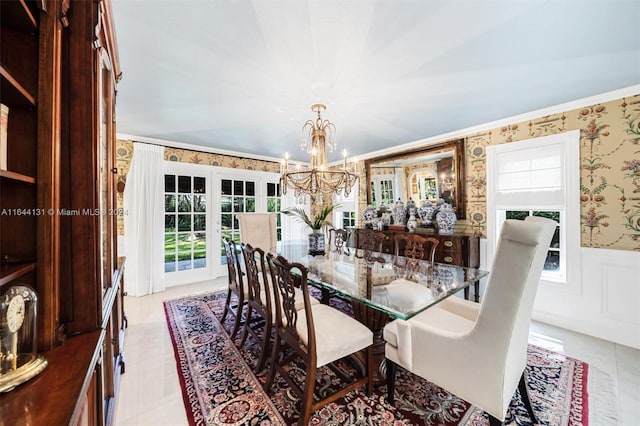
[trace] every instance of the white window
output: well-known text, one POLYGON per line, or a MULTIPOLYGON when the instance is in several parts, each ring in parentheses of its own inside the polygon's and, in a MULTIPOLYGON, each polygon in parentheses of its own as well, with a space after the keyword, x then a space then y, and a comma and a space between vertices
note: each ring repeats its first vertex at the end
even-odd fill
POLYGON ((580 242, 579 217, 579 130, 566 133, 487 147, 487 237, 488 259, 492 259, 498 235, 504 220, 509 218, 522 219, 528 215, 542 216, 554 219, 559 223, 553 238, 548 252, 542 279, 558 283, 568 283, 570 277, 576 278, 579 273, 580 242))
POLYGON ((333 197, 333 203, 337 206, 334 210, 332 223, 335 228, 343 228, 341 229, 353 228, 356 226, 357 212, 357 199, 359 191, 358 181, 355 182, 348 196, 345 197, 342 193, 333 197))

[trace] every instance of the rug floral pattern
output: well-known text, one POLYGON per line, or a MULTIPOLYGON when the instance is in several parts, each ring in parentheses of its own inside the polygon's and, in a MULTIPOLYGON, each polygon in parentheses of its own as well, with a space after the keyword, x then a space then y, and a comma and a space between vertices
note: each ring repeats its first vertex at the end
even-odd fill
MULTIPOLYGON (((296 397, 279 375, 268 394, 261 388, 266 380, 266 369, 256 376, 251 369, 258 357, 258 345, 250 337, 242 348, 237 348, 241 332, 233 343, 229 337, 233 324, 230 316, 221 324, 224 296, 224 292, 196 294, 166 301, 165 308, 168 324, 174 347, 187 415, 192 425, 245 425, 296 424, 299 408, 296 397)), ((471 426, 488 425, 488 419, 482 411, 427 381, 399 368, 397 377, 395 407, 385 401, 386 385, 378 385, 370 398, 363 390, 351 392, 343 398, 315 412, 309 423, 313 425, 371 425, 386 426, 415 425, 462 425, 471 426)), ((588 365, 580 361, 530 345, 528 353, 527 382, 534 409, 544 425, 587 425, 588 409, 586 388, 588 365)), ((524 426, 532 424, 517 392, 510 406, 505 424, 524 426)), ((317 388, 319 396, 330 392, 338 379, 330 369, 324 367, 319 375, 317 388)), ((332 305, 348 311, 349 305, 332 298, 332 305)), ((299 379, 303 377, 303 366, 293 365, 299 379)), ((342 363, 342 370, 355 373, 349 363, 342 363)))

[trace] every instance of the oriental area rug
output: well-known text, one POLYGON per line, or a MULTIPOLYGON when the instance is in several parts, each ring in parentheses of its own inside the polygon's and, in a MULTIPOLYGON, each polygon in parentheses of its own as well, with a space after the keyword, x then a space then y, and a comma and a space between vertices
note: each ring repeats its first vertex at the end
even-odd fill
MULTIPOLYGON (((237 348, 242 332, 237 333, 235 343, 229 337, 232 326, 232 316, 228 315, 224 323, 220 323, 226 292, 196 294, 165 301, 164 305, 168 326, 174 349, 187 417, 191 425, 297 425, 299 405, 296 396, 279 374, 268 394, 263 390, 267 369, 255 375, 252 368, 258 358, 258 345, 250 336, 241 348, 237 348)), ((364 391, 353 391, 341 399, 318 410, 312 415, 310 425, 365 425, 388 426, 415 425, 454 425, 477 426, 490 424, 484 412, 429 382, 398 367, 395 407, 386 402, 386 384, 377 385, 369 398, 364 391)), ((587 363, 529 344, 526 379, 534 409, 543 425, 588 425, 587 379, 588 367, 587 363)), ((516 391, 508 412, 505 425, 532 425, 516 391)), ((322 395, 330 391, 338 378, 328 367, 319 370, 317 388, 322 395)), ((345 311, 350 311, 350 305, 333 297, 330 304, 345 311)), ((347 362, 340 366, 348 373, 355 374, 347 362)), ((305 373, 301 365, 300 378, 305 373)))

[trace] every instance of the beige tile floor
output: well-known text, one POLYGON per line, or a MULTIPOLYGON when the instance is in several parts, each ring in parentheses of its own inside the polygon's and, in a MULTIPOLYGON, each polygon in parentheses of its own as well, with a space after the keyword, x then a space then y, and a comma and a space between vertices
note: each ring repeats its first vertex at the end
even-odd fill
MULTIPOLYGON (((129 323, 125 341, 126 371, 121 380, 115 424, 124 426, 143 425, 155 426, 164 425, 178 426, 187 424, 173 351, 168 331, 162 302, 166 299, 197 292, 224 289, 226 285, 226 277, 212 281, 169 288, 164 292, 139 298, 125 297, 125 308, 129 323)), ((610 425, 633 426, 640 424, 640 351, 606 341, 539 323, 532 323, 530 331, 530 342, 590 363, 590 426, 606 426, 610 425)))

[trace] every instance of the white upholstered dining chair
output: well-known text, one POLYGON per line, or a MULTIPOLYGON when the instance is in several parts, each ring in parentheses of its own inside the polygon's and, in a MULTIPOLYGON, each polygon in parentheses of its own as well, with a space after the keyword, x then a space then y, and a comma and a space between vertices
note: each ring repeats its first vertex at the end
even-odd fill
POLYGON ((502 424, 517 386, 533 423, 537 422, 527 392, 524 374, 527 357, 528 334, 532 308, 549 245, 557 223, 546 218, 528 217, 525 221, 509 220, 504 222, 490 274, 485 295, 481 304, 451 297, 406 321, 397 320, 387 324, 383 332, 387 367, 388 401, 393 403, 396 364, 426 379, 487 412, 492 426, 502 424))
POLYGON ((237 216, 239 223, 241 242, 245 244, 250 244, 254 247, 258 247, 266 251, 268 251, 276 246, 277 242, 277 234, 276 213, 239 213, 237 216))

